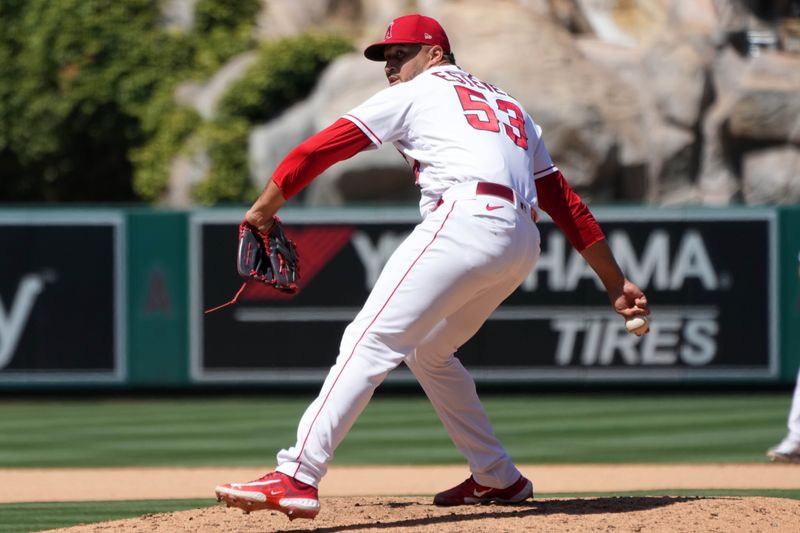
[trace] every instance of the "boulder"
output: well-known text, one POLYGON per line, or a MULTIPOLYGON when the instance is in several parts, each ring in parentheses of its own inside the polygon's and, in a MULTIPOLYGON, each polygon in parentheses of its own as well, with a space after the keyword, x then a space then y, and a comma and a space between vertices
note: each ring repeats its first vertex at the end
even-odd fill
POLYGON ((580 7, 572 0, 540 0, 537 2, 528 2, 532 8, 538 10, 541 14, 545 14, 549 15, 563 27, 573 34, 584 35, 593 33, 592 27, 580 7))
POLYGON ((458 63, 473 74, 499 86, 517 98, 542 128, 545 142, 555 161, 572 183, 584 190, 592 190, 595 183, 616 179, 615 175, 606 174, 606 170, 618 166, 640 165, 647 152, 641 144, 642 120, 635 89, 619 77, 609 75, 608 69, 584 55, 569 32, 548 16, 515 2, 498 2, 485 9, 462 9, 458 3, 442 2, 436 15, 448 30, 458 63), (514 57, 513 64, 500 59, 514 57))
POLYGON ((784 145, 749 151, 743 156, 743 181, 744 199, 749 204, 795 204, 800 203, 800 148, 793 145, 784 145))
MULTIPOLYGON (((311 95, 268 123, 252 129, 249 140, 249 160, 252 178, 257 187, 262 188, 280 162, 292 148, 309 136, 331 124, 342 115, 385 86, 386 82, 378 63, 368 62, 359 52, 342 56, 327 68, 311 95)), ((402 174, 406 180, 413 182, 407 162, 390 146, 371 154, 362 153, 347 161, 333 166, 312 182, 303 198, 314 205, 339 205, 349 199, 348 194, 356 189, 351 185, 337 191, 338 180, 352 181, 352 176, 371 176, 372 181, 377 182, 402 174)), ((370 191, 383 194, 385 187, 374 184, 356 192, 359 200, 386 200, 376 194, 370 197, 370 191)), ((407 194, 402 194, 403 199, 407 199, 407 194)))
MULTIPOLYGON (((439 19, 447 29, 458 63, 475 75, 500 86, 519 99, 543 129, 545 142, 559 167, 577 189, 597 199, 616 199, 658 201, 659 196, 689 182, 697 156, 692 128, 697 128, 707 87, 704 65, 711 59, 711 48, 704 39, 673 34, 644 45, 628 46, 591 38, 574 39, 547 8, 522 2, 495 3, 489 9, 476 2, 468 10, 458 3, 430 0, 420 10, 439 19), (512 69, 502 58, 510 54, 523 54, 512 69)), ((251 160, 255 179, 262 185, 288 149, 385 86, 380 64, 365 61, 360 51, 340 58, 327 70, 308 101, 272 123, 258 128, 251 138, 251 160)), ((408 197, 410 189, 403 185, 412 181, 407 165, 392 147, 384 147, 374 154, 360 154, 346 163, 335 165, 312 183, 304 199, 315 204, 373 200, 399 201, 408 197), (351 184, 367 175, 373 180, 369 187, 356 187, 351 184)), ((367 1, 364 13, 379 13, 386 4, 367 1)), ((362 36, 358 49, 381 37, 382 28, 374 34, 362 36)))
POLYGON ((730 160, 724 132, 725 126, 735 99, 736 89, 747 64, 746 60, 739 56, 729 45, 716 57, 712 64, 712 77, 715 99, 703 118, 701 132, 703 142, 700 159, 700 167, 697 180, 698 196, 701 203, 712 205, 727 205, 736 199, 740 191, 740 181, 734 170, 735 166, 730 160))
POLYGON ((194 22, 194 11, 196 0, 166 0, 160 3, 162 22, 169 31, 188 32, 191 28, 194 22))
POLYGON ((718 4, 723 3, 729 3, 731 0, 672 0, 670 8, 670 25, 674 28, 681 28, 682 32, 693 34, 712 35, 720 25, 719 10, 718 4))
POLYGON ((346 161, 337 164, 321 175, 309 186, 303 201, 308 205, 323 205, 334 206, 357 203, 376 203, 417 202, 420 198, 419 190, 415 184, 412 172, 401 156, 392 149, 366 150, 346 161))
POLYGON ((609 76, 617 77, 630 87, 625 104, 633 116, 619 123, 616 142, 620 147, 619 164, 612 170, 620 174, 621 183, 616 188, 609 182, 614 193, 608 200, 637 200, 655 203, 691 197, 677 192, 681 189, 693 186, 693 179, 697 172, 699 141, 696 131, 710 99, 709 77, 707 64, 714 55, 709 40, 699 36, 679 33, 665 34, 643 46, 624 46, 606 43, 592 38, 577 39, 581 52, 595 64, 604 67, 609 76))
POLYGON ((248 140, 248 160, 252 180, 259 190, 263 188, 282 159, 295 147, 298 139, 303 139, 313 134, 316 125, 313 107, 306 101, 292 107, 268 123, 260 126, 254 127, 250 132, 248 140))
POLYGON ((601 40, 606 42, 629 46, 635 45, 640 36, 650 33, 654 27, 659 26, 659 20, 665 16, 665 11, 657 0, 625 2, 611 2, 607 0, 576 0, 576 2, 595 35, 601 40))
POLYGON ((326 31, 341 32, 351 32, 356 30, 362 22, 363 10, 362 2, 355 0, 262 0, 262 8, 256 20, 256 38, 260 40, 268 40, 300 34, 305 32, 317 30, 323 26, 326 31))
MULTIPOLYGON (((631 107, 630 101, 635 99, 635 91, 624 83, 607 75, 582 55, 565 30, 536 11, 514 3, 497 4, 491 9, 460 9, 450 2, 434 2, 426 12, 439 19, 447 29, 459 64, 477 76, 499 85, 519 99, 544 129, 547 145, 559 166, 577 187, 590 187, 598 180, 597 171, 618 153, 624 164, 640 165, 647 151, 640 146, 641 130, 638 110, 631 107), (510 50, 537 50, 536 58, 525 68, 509 68, 509 64, 496 59, 508 56, 510 50), (504 39, 495 39, 499 33, 504 33, 504 39)), ((359 154, 350 162, 332 167, 310 185, 306 200, 319 203, 324 201, 326 190, 332 203, 348 201, 350 194, 358 194, 358 200, 400 201, 408 198, 410 189, 399 184, 413 184, 413 177, 406 163, 392 146, 384 146, 375 154, 359 154), (355 187, 343 185, 349 180, 369 175, 372 180, 391 180, 386 186, 355 187), (333 193, 336 181, 342 184, 339 193, 333 193)), ((321 129, 342 114, 386 86, 381 64, 368 61, 358 52, 339 58, 324 74, 309 100, 313 116, 318 117, 312 129, 321 129)), ((303 128, 289 128, 276 123, 272 135, 295 143, 303 140, 297 135, 303 128)), ((257 160, 259 181, 268 174, 265 169, 276 167, 278 161, 253 155, 250 160, 257 160)), ((362 44, 374 42, 379 36, 366 38, 362 44)))
POLYGON ((800 144, 800 57, 777 53, 759 55, 752 59, 743 73, 737 88, 728 121, 728 132, 732 137, 757 141, 792 142, 800 144))
POLYGON ((696 174, 697 156, 697 140, 694 131, 665 122, 661 122, 649 132, 652 149, 650 167, 653 178, 649 191, 648 200, 655 203, 673 203, 680 202, 679 198, 687 198, 683 191, 693 188, 692 177, 696 174))
POLYGON ((173 159, 171 166, 165 201, 170 207, 186 209, 192 206, 192 188, 203 179, 210 169, 210 161, 206 149, 193 149, 186 155, 180 155, 173 159))
POLYGON ((685 128, 695 128, 699 123, 701 114, 709 99, 709 66, 713 58, 713 49, 708 39, 681 33, 669 33, 651 43, 641 67, 641 71, 646 81, 646 89, 652 94, 659 113, 664 119, 685 128))
MULTIPOLYGON (((470 0, 419 0, 400 10, 392 0, 265 0, 258 21, 258 38, 269 39, 319 29, 345 32, 354 37, 358 51, 341 57, 327 68, 310 97, 272 120, 253 129, 249 140, 250 162, 254 184, 261 188, 290 149, 387 85, 380 63, 369 62, 360 54, 363 47, 381 38, 390 19, 416 11, 438 18, 447 30, 459 65, 479 77, 500 86, 520 100, 541 128, 551 156, 577 190, 588 198, 603 201, 623 200, 675 205, 689 203, 724 205, 738 200, 770 201, 765 179, 756 178, 760 159, 793 163, 790 147, 800 147, 800 56, 769 51, 753 58, 743 57, 727 43, 753 25, 747 2, 718 0, 508 0, 499 3, 470 0)), ((331 167, 312 183, 299 199, 314 205, 417 199, 413 176, 405 161, 392 146, 383 146, 331 167)), ((235 58, 205 84, 184 84, 176 94, 179 101, 195 107, 206 118, 213 117, 219 97, 248 66, 248 55, 235 58)), ((175 179, 176 191, 184 190, 202 167, 202 158, 175 162, 185 179, 175 179)), ((171 0, 172 16, 185 25, 192 0, 171 0)))

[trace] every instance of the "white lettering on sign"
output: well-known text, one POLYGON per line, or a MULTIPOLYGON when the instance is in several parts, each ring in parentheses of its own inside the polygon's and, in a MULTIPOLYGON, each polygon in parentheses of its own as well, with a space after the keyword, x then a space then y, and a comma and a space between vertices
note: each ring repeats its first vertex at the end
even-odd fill
POLYGON ((715 338, 719 331, 719 327, 716 321, 711 319, 696 319, 689 322, 684 330, 687 341, 681 348, 681 359, 691 366, 700 366, 708 364, 713 358, 716 348, 715 338))
POLYGON ((36 300, 44 288, 45 282, 45 277, 39 274, 27 274, 22 278, 11 306, 7 309, 0 298, 0 369, 4 368, 11 360, 27 323, 36 300))
MULTIPOLYGON (((663 230, 655 230, 650 233, 641 252, 637 253, 627 233, 620 230, 609 232, 608 241, 621 268, 631 280, 645 290, 649 288, 660 291, 681 289, 688 279, 697 280, 705 290, 718 290, 726 285, 720 283, 720 275, 715 269, 701 233, 695 230, 687 230, 677 242, 671 242, 668 233, 663 230)), ((539 287, 541 273, 546 274, 546 286, 551 291, 573 291, 584 280, 591 280, 599 291, 603 290, 601 282, 580 254, 573 249, 561 232, 551 232, 535 267, 521 285, 522 291, 533 292, 539 287)), ((365 269, 367 289, 372 289, 388 259, 409 233, 383 232, 375 242, 364 232, 356 232, 352 238, 352 243, 365 269)))
POLYGON ((663 367, 681 363, 691 366, 702 366, 711 363, 717 351, 716 335, 720 332, 716 318, 696 316, 662 316, 650 323, 650 333, 642 338, 631 335, 625 330, 624 323, 619 317, 601 318, 562 317, 551 320, 551 327, 558 335, 555 362, 558 366, 577 364, 588 367, 620 364, 627 366, 663 367))
MULTIPOLYGON (((638 255, 627 233, 620 231, 611 231, 608 237, 608 241, 620 266, 632 281, 644 289, 652 288, 656 290, 676 290, 681 288, 688 279, 697 279, 706 290, 716 290, 720 288, 720 276, 715 270, 701 233, 695 230, 686 231, 677 243, 672 243, 666 231, 655 230, 649 234, 643 250, 638 255), (674 259, 672 259, 672 246, 674 246, 674 259)), ((602 285, 580 254, 570 247, 562 233, 551 232, 536 266, 523 283, 521 288, 526 291, 536 291, 541 273, 547 273, 547 288, 552 291, 573 291, 583 279, 591 279, 600 291, 602 285)))

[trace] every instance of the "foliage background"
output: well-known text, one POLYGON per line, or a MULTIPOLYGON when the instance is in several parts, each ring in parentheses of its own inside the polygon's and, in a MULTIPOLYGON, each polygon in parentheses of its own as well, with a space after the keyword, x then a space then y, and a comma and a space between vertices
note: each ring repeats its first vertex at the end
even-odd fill
POLYGON ((261 4, 258 0, 197 0, 193 25, 188 32, 173 31, 166 25, 158 0, 58 0, 3 0, 0 4, 0 132, 0 201, 38 202, 159 201, 166 189, 170 162, 179 152, 203 147, 210 156, 209 172, 193 189, 195 199, 205 204, 243 200, 251 194, 247 172, 246 138, 251 125, 271 117, 309 93, 322 69, 335 57, 351 48, 346 38, 330 35, 305 35, 273 42, 257 43, 252 28, 261 4), (249 72, 224 96, 220 114, 212 120, 203 120, 193 109, 176 105, 173 94, 181 81, 202 82, 229 59, 248 50, 258 55, 249 72))

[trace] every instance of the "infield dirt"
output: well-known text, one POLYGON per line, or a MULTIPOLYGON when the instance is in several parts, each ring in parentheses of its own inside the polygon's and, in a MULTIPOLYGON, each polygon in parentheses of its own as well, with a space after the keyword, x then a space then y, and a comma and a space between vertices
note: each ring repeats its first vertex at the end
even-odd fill
POLYGON ((209 533, 295 531, 326 533, 350 531, 369 532, 510 532, 536 531, 547 532, 647 532, 651 533, 752 532, 795 533, 800 522, 800 501, 776 498, 710 498, 655 496, 651 497, 572 498, 535 500, 516 506, 468 506, 449 508, 438 508, 431 505, 430 498, 408 497, 372 497, 328 498, 322 500, 323 510, 314 521, 296 520, 291 522, 281 513, 262 511, 246 515, 238 510, 219 507, 150 515, 137 518, 58 530, 66 533, 113 532, 180 532, 209 533))
MULTIPOLYGON (((797 532, 800 521, 800 500, 759 497, 691 497, 670 495, 670 490, 713 489, 800 489, 800 465, 745 464, 735 465, 536 465, 520 467, 525 475, 532 479, 538 493, 656 490, 664 494, 657 496, 563 498, 538 498, 513 507, 492 505, 439 508, 431 505, 431 494, 461 481, 467 476, 463 466, 381 467, 336 467, 327 476, 321 490, 322 510, 315 520, 290 520, 281 513, 262 510, 246 515, 240 510, 216 506, 179 512, 150 514, 141 517, 54 530, 69 533, 108 532, 249 532, 292 531, 342 532, 346 531, 511 532, 531 531, 564 532, 604 531, 611 532, 797 532)), ((212 498, 214 484, 253 479, 264 473, 256 468, 191 469, 0 469, 0 477, 8 482, 0 485, 0 501, 68 501, 182 498, 212 498), (37 490, 26 495, 26 486, 37 490)))

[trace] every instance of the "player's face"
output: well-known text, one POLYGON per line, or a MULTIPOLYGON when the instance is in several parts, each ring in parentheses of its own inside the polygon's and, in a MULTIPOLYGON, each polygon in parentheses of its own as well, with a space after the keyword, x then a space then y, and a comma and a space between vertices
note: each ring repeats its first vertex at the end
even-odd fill
POLYGON ((427 68, 429 59, 425 49, 431 48, 416 44, 398 44, 386 46, 384 50, 384 56, 386 60, 386 64, 384 70, 390 85, 409 81, 421 73, 427 68))

